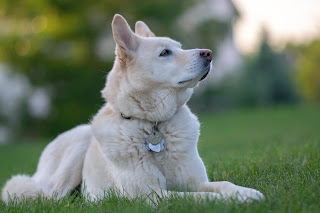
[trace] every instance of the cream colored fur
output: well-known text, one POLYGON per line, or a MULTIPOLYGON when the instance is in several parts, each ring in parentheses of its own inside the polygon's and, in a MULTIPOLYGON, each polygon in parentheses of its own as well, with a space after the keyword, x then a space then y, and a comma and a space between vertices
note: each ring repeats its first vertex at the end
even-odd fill
POLYGON ((200 125, 197 118, 189 109, 186 104, 199 80, 210 70, 211 66, 204 62, 199 49, 183 50, 179 43, 168 38, 156 37, 144 23, 139 20, 136 24, 136 33, 133 33, 124 18, 119 15, 115 15, 112 24, 113 33, 116 44, 116 59, 113 68, 108 76, 106 86, 102 93, 107 102, 93 119, 91 125, 82 125, 62 134, 47 146, 41 156, 36 173, 32 176, 18 175, 8 180, 2 191, 2 200, 7 204, 12 197, 20 199, 24 197, 34 198, 39 194, 46 197, 58 196, 57 198, 64 196, 82 182, 82 190, 92 199, 99 199, 103 197, 105 190, 114 189, 124 192, 124 196, 133 197, 149 194, 154 191, 160 196, 167 196, 171 194, 171 190, 178 190, 181 196, 187 193, 196 199, 205 198, 213 199, 234 197, 240 201, 254 200, 260 200, 264 197, 259 191, 235 185, 229 182, 209 182, 204 164, 198 154, 197 145, 200 125), (159 131, 164 135, 165 143, 165 149, 158 153, 146 150, 146 140, 156 122, 158 122, 159 131), (159 56, 164 49, 171 50, 167 56, 159 56), (124 119, 121 115, 130 116, 132 119, 124 119))

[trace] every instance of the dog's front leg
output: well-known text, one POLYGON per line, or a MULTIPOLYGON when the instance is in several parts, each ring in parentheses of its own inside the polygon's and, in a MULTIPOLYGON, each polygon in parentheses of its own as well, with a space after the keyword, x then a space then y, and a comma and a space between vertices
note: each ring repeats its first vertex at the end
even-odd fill
POLYGON ((224 181, 221 181, 217 182, 204 182, 199 184, 198 189, 199 191, 208 192, 213 192, 221 194, 224 198, 234 198, 242 202, 253 200, 263 200, 264 198, 263 194, 257 190, 249 188, 236 185, 230 182, 224 181))
POLYGON ((207 199, 212 200, 220 200, 224 198, 221 194, 212 192, 179 192, 175 191, 163 190, 159 191, 155 190, 156 194, 152 194, 148 196, 150 200, 149 201, 153 200, 152 201, 152 203, 157 203, 159 197, 162 198, 169 198, 172 196, 178 196, 182 198, 187 196, 187 197, 189 196, 195 200, 195 201, 199 201, 207 199))

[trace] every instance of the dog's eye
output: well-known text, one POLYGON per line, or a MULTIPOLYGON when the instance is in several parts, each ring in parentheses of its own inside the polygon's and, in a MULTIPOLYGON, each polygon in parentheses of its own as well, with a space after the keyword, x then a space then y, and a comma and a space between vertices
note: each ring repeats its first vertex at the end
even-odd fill
POLYGON ((171 55, 172 53, 170 50, 164 49, 160 54, 159 56, 161 57, 171 55))

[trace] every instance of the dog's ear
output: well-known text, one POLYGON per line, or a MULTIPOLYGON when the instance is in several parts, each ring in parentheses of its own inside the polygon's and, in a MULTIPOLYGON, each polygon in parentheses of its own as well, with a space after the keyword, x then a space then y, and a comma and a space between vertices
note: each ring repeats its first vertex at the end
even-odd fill
POLYGON ((116 14, 113 19, 112 24, 112 26, 113 36, 116 43, 121 49, 128 53, 133 53, 138 47, 138 39, 137 37, 132 31, 126 20, 120 15, 116 14))
POLYGON ((135 25, 135 33, 140 36, 147 37, 155 37, 155 35, 143 21, 137 21, 135 25))

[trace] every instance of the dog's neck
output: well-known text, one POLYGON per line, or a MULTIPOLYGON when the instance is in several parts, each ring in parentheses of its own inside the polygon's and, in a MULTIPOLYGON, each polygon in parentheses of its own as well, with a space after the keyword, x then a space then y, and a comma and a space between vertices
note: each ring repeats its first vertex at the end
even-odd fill
POLYGON ((138 90, 133 88, 128 84, 124 78, 120 78, 120 80, 115 81, 120 75, 116 73, 110 73, 107 79, 109 79, 105 89, 102 91, 103 95, 107 102, 113 106, 113 108, 123 115, 125 117, 129 117, 138 119, 147 120, 151 122, 161 122, 169 120, 179 109, 182 106, 188 101, 194 89, 188 88, 175 89, 161 88, 156 88, 149 90, 138 90), (113 78, 112 80, 109 78, 113 78))
MULTIPOLYGON (((183 94, 178 91, 167 89, 160 89, 162 90, 144 92, 140 91, 131 91, 118 98, 118 103, 113 104, 114 107, 122 113, 124 117, 128 117, 141 119, 146 120, 153 122, 161 122, 169 120, 178 110, 183 104, 185 104, 189 97, 183 97, 183 94)), ((192 91, 189 92, 192 93, 192 91)))

